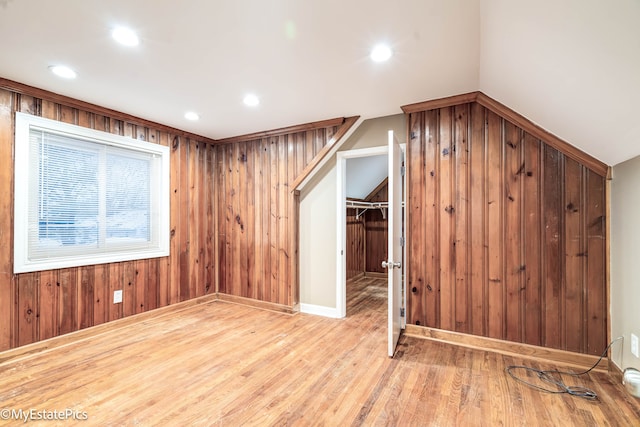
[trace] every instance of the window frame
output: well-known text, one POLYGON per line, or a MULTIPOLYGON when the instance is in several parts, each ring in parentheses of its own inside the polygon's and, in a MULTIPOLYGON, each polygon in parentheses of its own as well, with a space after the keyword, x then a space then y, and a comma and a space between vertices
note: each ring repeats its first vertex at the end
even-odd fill
POLYGON ((19 112, 15 112, 14 195, 14 274, 22 273, 144 259, 170 256, 170 147, 57 121, 19 112), (151 186, 149 198, 153 199, 157 214, 151 215, 152 227, 150 240, 153 244, 143 248, 127 249, 105 248, 103 252, 84 254, 64 255, 47 258, 31 259, 29 255, 29 210, 31 201, 29 185, 33 185, 31 174, 33 163, 30 145, 31 129, 63 135, 80 143, 89 142, 118 148, 129 152, 150 154, 159 158, 157 164, 160 169, 158 174, 159 182, 150 177, 151 186))

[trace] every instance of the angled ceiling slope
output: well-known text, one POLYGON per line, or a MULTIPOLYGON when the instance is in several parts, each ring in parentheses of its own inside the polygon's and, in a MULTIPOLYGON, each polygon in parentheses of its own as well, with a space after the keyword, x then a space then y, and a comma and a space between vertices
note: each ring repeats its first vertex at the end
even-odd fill
POLYGON ((640 154, 640 121, 637 114, 637 100, 640 96, 640 2, 636 0, 618 0, 611 2, 596 0, 538 0, 534 1, 482 0, 480 11, 480 68, 479 89, 559 137, 609 165, 613 165, 640 154))

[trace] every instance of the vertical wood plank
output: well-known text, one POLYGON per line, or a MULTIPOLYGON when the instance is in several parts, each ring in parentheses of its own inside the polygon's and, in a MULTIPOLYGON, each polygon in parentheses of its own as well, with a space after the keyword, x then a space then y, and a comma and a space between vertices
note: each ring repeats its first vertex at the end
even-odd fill
POLYGON ((147 268, 145 279, 146 288, 145 297, 145 304, 144 311, 152 310, 160 307, 159 303, 160 295, 159 293, 161 288, 160 283, 160 275, 161 265, 166 263, 164 262, 164 258, 157 258, 149 260, 145 264, 147 268))
POLYGON ((181 226, 180 209, 181 201, 180 172, 182 167, 180 154, 181 150, 181 141, 180 137, 173 135, 169 135, 170 147, 171 152, 170 159, 172 166, 170 172, 171 194, 170 207, 171 211, 170 216, 171 229, 170 233, 170 260, 168 276, 167 299, 168 304, 172 304, 179 301, 180 283, 180 244, 181 226))
POLYGON ((522 241, 521 237, 522 201, 521 192, 522 178, 524 171, 524 166, 522 158, 522 138, 521 131, 509 122, 504 123, 504 149, 505 155, 504 196, 503 200, 505 208, 505 245, 504 249, 505 261, 505 304, 506 340, 520 342, 522 338, 523 316, 523 298, 521 278, 525 267, 521 258, 522 241))
POLYGON ((544 154, 543 185, 543 221, 544 227, 543 262, 543 289, 544 297, 543 326, 544 324, 542 345, 554 348, 562 348, 561 333, 561 315, 560 310, 562 279, 561 268, 562 264, 561 241, 561 210, 562 205, 561 182, 561 156, 559 152, 551 147, 545 146, 544 154))
POLYGON ((188 180, 189 172, 189 157, 191 154, 191 142, 190 138, 184 138, 180 147, 179 154, 180 158, 179 162, 181 166, 179 177, 179 187, 180 203, 178 211, 180 223, 179 232, 177 233, 179 250, 177 270, 176 274, 179 279, 176 298, 176 302, 186 300, 191 297, 190 268, 189 270, 191 248, 190 235, 190 229, 192 225, 188 219, 191 200, 189 200, 189 184, 188 180))
MULTIPOLYGON (((106 277, 108 285, 108 290, 106 303, 107 305, 107 318, 109 322, 123 317, 123 303, 114 303, 114 292, 117 290, 123 290, 123 268, 122 263, 112 263, 107 265, 106 277)), ((124 302, 124 296, 123 294, 123 300, 124 302)))
POLYGON ((565 162, 564 177, 565 194, 564 207, 564 221, 565 249, 564 306, 561 310, 565 322, 563 326, 567 351, 582 352, 583 318, 583 262, 587 256, 582 233, 585 213, 582 208, 584 204, 582 192, 583 185, 582 172, 582 166, 575 161, 567 158, 565 162))
MULTIPOLYGON (((136 274, 136 261, 127 261, 122 263, 122 274, 123 294, 122 311, 123 317, 131 316, 137 312, 136 307, 136 302, 138 293, 137 288, 138 286, 136 274)), ((142 302, 144 305, 144 298, 142 302)))
POLYGON ((291 190, 290 185, 296 177, 296 168, 298 156, 297 152, 296 135, 290 133, 287 137, 287 145, 286 149, 287 153, 286 177, 286 181, 284 185, 284 191, 286 195, 287 235, 286 240, 288 257, 287 258, 286 301, 286 305, 293 306, 298 303, 297 299, 298 281, 297 266, 299 261, 297 248, 298 242, 296 233, 298 226, 296 210, 296 196, 291 190))
POLYGON ((78 291, 77 295, 78 315, 78 328, 83 329, 94 325, 94 298, 95 290, 94 286, 95 280, 95 266, 86 266, 78 269, 78 291))
POLYGON ((273 301, 281 304, 290 305, 290 297, 289 256, 290 258, 288 211, 290 193, 287 185, 287 167, 288 163, 287 142, 287 135, 284 135, 279 138, 278 147, 278 184, 277 188, 278 196, 278 211, 277 215, 278 223, 278 236, 277 240, 278 262, 279 269, 278 273, 277 288, 278 292, 273 301))
POLYGON ((225 146, 224 157, 225 155, 225 161, 224 165, 226 174, 225 178, 224 215, 225 225, 224 223, 225 237, 224 243, 225 257, 225 269, 224 286, 221 286, 222 292, 233 294, 234 290, 233 285, 233 273, 232 269, 233 257, 232 251, 233 239, 233 218, 234 214, 233 209, 233 165, 232 161, 233 155, 232 145, 225 146))
POLYGON ((294 259, 290 261, 291 269, 291 304, 294 308, 299 307, 300 299, 300 285, 299 258, 300 260, 299 251, 299 219, 300 193, 296 192, 293 194, 291 211, 293 216, 291 219, 293 225, 292 232, 291 241, 293 245, 294 259))
POLYGON ((584 290, 586 297, 586 323, 583 335, 585 340, 584 345, 586 354, 600 354, 607 344, 607 329, 606 278, 606 234, 605 217, 606 213, 605 188, 605 179, 591 171, 587 171, 586 178, 586 220, 587 270, 584 290))
POLYGON ((304 133, 304 140, 305 148, 304 146, 305 158, 305 166, 310 163, 317 153, 314 152, 314 132, 309 131, 304 133))
POLYGON ((38 341, 38 315, 37 310, 38 288, 39 273, 25 273, 19 275, 16 285, 17 291, 17 310, 16 314, 17 334, 17 345, 20 346, 32 343, 38 341))
POLYGON ((454 143, 455 167, 454 169, 455 193, 454 205, 455 209, 454 252, 455 257, 454 300, 455 331, 469 333, 471 329, 471 294, 469 266, 470 262, 470 230, 469 189, 470 185, 469 152, 469 104, 464 104, 454 107, 454 133, 453 137, 454 143))
MULTIPOLYGON (((0 88, 0 217, 0 242, 4 248, 12 248, 13 242, 13 208, 14 184, 13 177, 14 173, 13 164, 13 121, 14 97, 12 93, 0 88)), ((0 288, 0 351, 12 347, 15 336, 15 329, 14 303, 16 284, 13 268, 12 250, 1 250, 0 255, 0 283, 4 284, 0 288)))
POLYGON ((503 210, 503 166, 502 121, 494 112, 488 112, 487 119, 487 153, 486 168, 487 178, 486 187, 487 201, 486 228, 487 232, 488 282, 488 337, 503 339, 505 326, 504 319, 504 259, 503 244, 504 240, 503 229, 504 225, 503 210))
MULTIPOLYGON (((16 103, 16 110, 25 113, 31 114, 35 116, 41 116, 41 99, 31 96, 27 94, 16 94, 16 96, 19 96, 19 103, 16 103)), ((2 91, 6 94, 10 92, 2 91)))
POLYGON ((197 263, 197 284, 194 296, 198 297, 206 294, 206 270, 207 266, 206 255, 207 237, 208 233, 207 212, 207 200, 204 187, 207 183, 206 170, 206 161, 207 145, 201 142, 195 141, 197 149, 197 159, 196 163, 197 167, 196 180, 196 191, 195 196, 199 205, 194 219, 198 225, 198 233, 196 237, 198 243, 196 263, 197 263))
POLYGON ((541 171, 541 142, 529 134, 525 134, 524 141, 524 158, 525 172, 523 190, 524 216, 524 236, 523 234, 525 277, 524 281, 525 291, 525 304, 524 333, 523 342, 535 345, 541 345, 542 340, 541 325, 541 292, 542 288, 541 273, 541 237, 542 233, 541 208, 542 204, 540 186, 542 180, 541 171))
MULTIPOLYGON (((173 251, 173 243, 175 231, 174 227, 175 225, 173 219, 170 218, 170 255, 166 257, 159 259, 158 270, 157 295, 158 307, 163 307, 169 304, 170 274, 170 268, 173 251)), ((175 210, 173 204, 175 202, 174 195, 174 182, 173 173, 170 172, 170 215, 173 215, 175 210)), ((160 145, 169 147, 171 151, 169 133, 165 132, 159 132, 158 138, 158 142, 160 145)), ((174 163, 175 159, 170 153, 170 171, 175 170, 176 166, 174 163)))
POLYGON ((270 171, 270 185, 269 189, 270 197, 270 203, 269 212, 270 216, 269 239, 270 254, 269 273, 270 278, 269 283, 269 293, 265 295, 266 301, 273 302, 278 301, 278 285, 280 274, 279 266, 278 245, 279 228, 278 213, 279 196, 278 187, 278 169, 277 164, 278 154, 278 137, 273 137, 270 142, 270 162, 271 166, 270 171))
POLYGON ((424 275, 424 269, 425 265, 422 238, 424 234, 424 227, 422 223, 422 209, 423 185, 425 178, 424 155, 425 146, 424 137, 424 111, 406 115, 407 125, 406 168, 407 181, 406 198, 406 216, 407 224, 405 233, 407 244, 406 274, 407 282, 406 292, 407 310, 407 323, 419 325, 425 325, 424 312, 424 301, 426 290, 424 275))
POLYGON ((425 277, 426 293, 424 301, 426 326, 440 328, 440 276, 439 271, 440 267, 439 258, 440 252, 439 237, 439 227, 440 211, 438 190, 440 175, 438 167, 439 149, 438 110, 433 110, 425 113, 425 139, 426 145, 425 150, 424 165, 426 173, 423 191, 425 206, 423 213, 425 236, 424 249, 425 277))
MULTIPOLYGON (((201 247, 200 249, 200 238, 201 234, 200 221, 195 220, 191 220, 189 226, 187 241, 188 253, 186 268, 188 268, 186 282, 187 295, 182 295, 181 299, 184 300, 200 295, 201 280, 199 276, 201 247)), ((199 218, 201 211, 201 199, 198 192, 199 182, 201 178, 199 165, 200 147, 197 141, 189 140, 189 154, 187 158, 187 162, 188 166, 185 175, 188 193, 187 197, 188 203, 188 209, 187 218, 192 219, 199 218)))
POLYGON ((206 215, 205 219, 207 228, 205 248, 206 264, 205 283, 205 294, 217 292, 216 281, 215 277, 217 273, 216 252, 217 242, 215 238, 215 230, 217 230, 216 201, 216 194, 218 190, 215 183, 216 166, 215 150, 213 146, 207 144, 206 153, 206 181, 203 189, 205 197, 206 207, 206 215))
POLYGON ((346 266, 346 276, 347 280, 360 274, 365 272, 364 239, 364 219, 362 216, 356 219, 356 209, 348 208, 346 214, 346 252, 345 256, 346 266))
POLYGON ((133 311, 136 314, 144 312, 148 310, 148 300, 151 295, 153 295, 148 287, 149 275, 148 270, 149 264, 156 260, 142 259, 144 260, 138 260, 132 263, 134 270, 134 275, 135 297, 133 311))
POLYGON ((228 279, 229 293, 233 295, 242 295, 241 289, 242 285, 241 280, 240 263, 242 239, 241 227, 242 219, 240 215, 240 199, 241 195, 240 188, 239 158, 239 143, 235 143, 230 147, 229 160, 231 171, 231 185, 229 190, 230 216, 229 224, 231 236, 229 272, 228 279))
POLYGON ((477 335, 485 335, 488 318, 488 308, 486 296, 488 292, 488 279, 486 267, 487 261, 485 246, 485 237, 486 211, 487 203, 485 193, 486 170, 485 165, 486 144, 485 131, 485 108, 474 102, 471 107, 471 122, 470 166, 470 226, 471 230, 470 243, 470 274, 471 300, 470 304, 472 308, 470 332, 477 335))
POLYGON ((58 274, 57 270, 48 270, 40 273, 39 290, 38 294, 39 300, 38 306, 39 324, 39 339, 42 340, 56 336, 58 333, 58 293, 59 289, 58 282, 58 274))
POLYGON ((59 283, 58 326, 58 335, 72 332, 78 329, 77 293, 77 278, 76 269, 69 268, 59 270, 58 283, 59 283))
POLYGON ((447 330, 455 330, 455 289, 456 266, 455 259, 456 255, 455 248, 456 207, 452 195, 456 183, 455 176, 455 164, 453 160, 454 150, 452 134, 453 120, 451 108, 440 108, 439 131, 439 154, 440 186, 438 191, 440 220, 439 224, 440 242, 440 327, 447 330))
POLYGON ((238 273, 235 277, 235 280, 238 284, 237 295, 249 298, 252 292, 249 277, 249 264, 248 237, 249 231, 247 227, 249 222, 248 213, 248 187, 250 179, 247 162, 249 151, 250 142, 242 142, 234 144, 238 150, 234 161, 236 162, 238 171, 237 175, 238 183, 236 187, 237 201, 235 212, 235 224, 237 240, 237 258, 235 258, 235 264, 238 268, 238 273))
POLYGON ((263 285, 260 289, 259 294, 260 299, 266 301, 270 301, 271 295, 271 269, 273 265, 271 256, 272 252, 270 237, 272 224, 272 196, 271 185, 272 169, 271 163, 272 157, 272 138, 265 138, 261 140, 262 150, 262 169, 263 173, 262 178, 263 196, 262 207, 263 211, 262 220, 262 236, 263 270, 263 285))
POLYGON ((264 285, 264 271, 265 267, 264 254, 264 239, 263 230, 264 218, 266 214, 264 203, 265 174, 262 168, 265 155, 265 149, 261 140, 254 142, 255 151, 254 152, 254 169, 253 174, 255 182, 253 197, 253 215, 255 222, 253 243, 255 264, 253 270, 253 278, 254 290, 253 297, 259 300, 262 298, 264 285))
POLYGON ((99 264, 94 267, 94 290, 93 319, 93 324, 98 325, 108 321, 108 307, 109 301, 108 294, 109 288, 106 275, 108 270, 104 264, 99 264))

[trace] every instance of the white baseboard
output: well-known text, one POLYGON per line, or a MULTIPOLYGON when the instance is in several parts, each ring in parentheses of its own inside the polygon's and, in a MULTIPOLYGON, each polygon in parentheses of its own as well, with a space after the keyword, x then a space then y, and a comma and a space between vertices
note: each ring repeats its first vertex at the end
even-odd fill
POLYGON ((332 307, 321 306, 317 305, 311 304, 300 303, 300 312, 303 313, 322 316, 325 317, 335 318, 339 318, 338 313, 336 308, 332 307))

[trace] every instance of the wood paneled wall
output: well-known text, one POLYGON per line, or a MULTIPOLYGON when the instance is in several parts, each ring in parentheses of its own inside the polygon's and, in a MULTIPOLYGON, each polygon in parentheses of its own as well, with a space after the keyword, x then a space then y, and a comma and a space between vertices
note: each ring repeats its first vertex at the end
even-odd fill
MULTIPOLYGON (((382 268, 381 264, 382 260, 388 259, 388 222, 386 212, 384 216, 381 210, 377 209, 373 209, 365 212, 365 227, 366 233, 365 237, 367 250, 366 257, 366 272, 372 272, 385 273, 388 271, 382 268)), ((388 186, 386 178, 366 199, 370 202, 388 202, 388 186)))
POLYGON ((605 189, 605 177, 476 102, 408 113, 408 179, 408 323, 590 354, 599 354, 607 344, 605 189))
POLYGON ((297 230, 298 198, 290 186, 336 134, 340 126, 334 122, 318 122, 317 126, 296 132, 270 135, 254 139, 231 140, 215 147, 215 162, 217 171, 214 183, 217 207, 214 216, 218 218, 217 248, 219 264, 219 289, 221 293, 250 298, 288 306, 298 304, 298 241, 297 230))
MULTIPOLYGON (((381 261, 387 259, 388 245, 388 221, 380 209, 368 209, 356 219, 356 209, 347 207, 346 242, 346 278, 348 279, 364 272, 386 273, 386 269, 382 268, 381 261)), ((364 201, 369 202, 388 202, 388 187, 386 178, 382 183, 367 196, 364 201)))
POLYGON ((29 95, 28 89, 20 93, 7 89, 0 89, 0 245, 0 350, 16 347, 207 294, 215 291, 215 262, 211 242, 214 232, 213 214, 215 201, 212 193, 214 169, 214 150, 206 140, 188 136, 184 133, 173 133, 166 127, 150 128, 149 123, 122 115, 109 116, 106 109, 79 108, 80 102, 72 100, 68 104, 61 96, 43 97, 44 91, 37 91, 37 96, 29 95), (68 123, 169 146, 171 151, 171 253, 168 257, 13 275, 13 178, 14 114, 15 110, 68 123), (113 290, 123 289, 123 304, 112 304, 113 290))
POLYGON ((212 140, 0 78, 0 245, 0 350, 16 347, 215 292, 251 298, 292 308, 298 302, 297 195, 288 185, 304 175, 355 122, 355 118, 339 118, 220 141, 212 140), (171 251, 169 257, 13 275, 13 184, 14 112, 18 111, 169 146, 171 150, 171 251), (123 289, 123 304, 112 304, 113 290, 123 289))
POLYGON ((365 233, 365 219, 363 215, 359 216, 356 220, 356 208, 347 208, 346 213, 346 278, 347 280, 365 272, 366 270, 366 256, 365 233))

